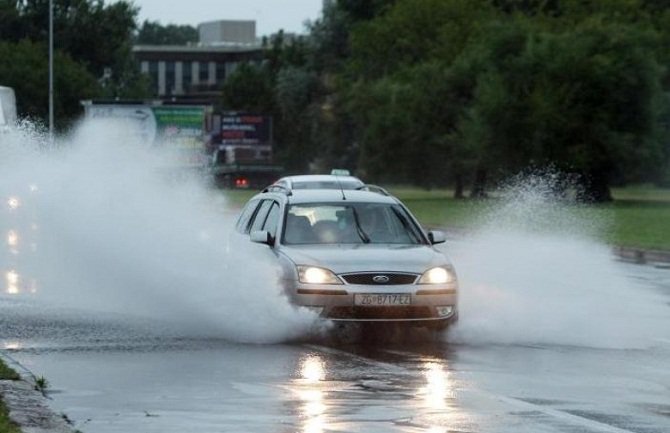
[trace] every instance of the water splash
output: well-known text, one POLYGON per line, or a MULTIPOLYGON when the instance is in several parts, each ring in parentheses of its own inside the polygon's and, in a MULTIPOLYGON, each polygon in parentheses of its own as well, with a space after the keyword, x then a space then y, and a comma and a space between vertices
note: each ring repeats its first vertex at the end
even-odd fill
POLYGON ((111 312, 165 320, 185 334, 216 337, 245 342, 276 342, 296 337, 309 331, 315 317, 310 313, 291 306, 282 294, 275 261, 253 250, 259 244, 241 248, 229 242, 234 214, 220 194, 207 188, 198 176, 181 175, 174 179, 172 161, 165 153, 148 147, 129 134, 127 125, 117 121, 88 121, 75 128, 70 136, 52 148, 47 148, 44 138, 27 127, 2 138, 0 161, 3 177, 0 194, 4 201, 15 199, 20 203, 13 209, 4 205, 0 228, 9 238, 10 231, 18 254, 12 254, 4 247, 0 269, 11 274, 14 289, 25 291, 32 283, 38 300, 71 308, 111 312))
POLYGON ((666 334, 669 314, 665 301, 626 275, 626 269, 614 260, 610 247, 600 240, 610 227, 610 221, 596 217, 585 207, 566 197, 565 179, 554 172, 517 177, 498 191, 489 209, 481 216, 478 229, 461 242, 455 244, 453 253, 461 283, 461 319, 449 340, 477 344, 551 344, 614 348, 647 347, 661 334, 666 334))

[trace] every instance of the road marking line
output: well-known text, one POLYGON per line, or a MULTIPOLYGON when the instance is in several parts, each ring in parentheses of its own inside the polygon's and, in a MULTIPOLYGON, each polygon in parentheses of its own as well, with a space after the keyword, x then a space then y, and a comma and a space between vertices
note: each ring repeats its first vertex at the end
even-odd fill
MULTIPOLYGON (((623 429, 604 423, 596 421, 580 416, 571 414, 567 412, 527 402, 517 398, 509 397, 482 390, 471 389, 470 392, 477 393, 487 398, 494 399, 529 410, 537 411, 571 423, 590 428, 606 433, 635 433, 630 430, 623 429)), ((398 355, 402 355, 410 357, 417 357, 418 354, 404 351, 381 349, 387 352, 398 355)), ((670 343, 670 340, 665 340, 665 342, 670 343)))
POLYGON ((606 433, 634 433, 633 431, 616 427, 611 425, 568 413, 563 411, 542 406, 527 402, 516 398, 503 396, 481 390, 475 391, 488 396, 524 409, 542 412, 543 413, 568 422, 600 431, 606 433))
MULTIPOLYGON (((466 390, 486 398, 496 400, 528 410, 537 411, 561 420, 584 427, 590 428, 603 433, 634 433, 633 431, 624 429, 559 410, 531 403, 515 398, 501 395, 486 391, 473 389, 466 390)), ((313 350, 324 352, 336 355, 342 355, 359 360, 368 364, 372 364, 383 368, 390 371, 402 372, 404 374, 410 374, 415 373, 411 370, 394 364, 376 360, 342 350, 316 345, 306 345, 313 350)), ((381 350, 392 354, 416 357, 421 354, 395 350, 381 349, 381 350)))

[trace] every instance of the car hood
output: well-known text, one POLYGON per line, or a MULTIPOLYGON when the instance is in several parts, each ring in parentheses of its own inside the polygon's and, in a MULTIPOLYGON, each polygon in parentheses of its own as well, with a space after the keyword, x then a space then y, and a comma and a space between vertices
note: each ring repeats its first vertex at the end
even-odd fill
POLYGON ((297 265, 306 265, 323 267, 331 270, 337 274, 353 272, 367 272, 394 271, 415 273, 419 274, 432 267, 449 263, 447 257, 430 246, 424 245, 366 245, 323 245, 283 246, 281 252, 297 265))

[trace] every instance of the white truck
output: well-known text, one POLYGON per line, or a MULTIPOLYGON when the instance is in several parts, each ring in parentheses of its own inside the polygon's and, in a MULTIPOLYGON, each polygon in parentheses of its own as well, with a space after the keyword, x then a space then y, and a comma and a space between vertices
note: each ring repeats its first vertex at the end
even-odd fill
POLYGON ((0 86, 0 131, 7 131, 16 121, 17 112, 16 111, 16 100, 14 90, 9 87, 0 86))

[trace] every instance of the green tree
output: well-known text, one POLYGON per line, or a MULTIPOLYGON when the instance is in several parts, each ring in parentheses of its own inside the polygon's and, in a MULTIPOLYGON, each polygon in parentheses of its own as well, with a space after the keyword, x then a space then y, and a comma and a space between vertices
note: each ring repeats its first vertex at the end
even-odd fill
MULTIPOLYGON (((105 77, 106 95, 122 97, 137 93, 141 95, 144 82, 139 73, 131 52, 133 32, 135 31, 138 8, 128 1, 120 1, 108 4, 101 0, 54 0, 54 46, 56 50, 65 53, 75 61, 85 66, 89 73, 100 80, 105 77)), ((42 0, 0 0, 0 34, 5 41, 18 42, 25 39, 38 43, 46 43, 48 39, 48 30, 49 2, 42 0)))
POLYGON ((545 14, 543 13, 554 14, 558 14, 561 10, 560 8, 561 0, 492 0, 492 4, 497 8, 506 13, 515 13, 519 12, 530 15, 545 14))
POLYGON ((608 185, 614 181, 634 181, 663 178, 670 156, 670 122, 662 122, 662 113, 670 112, 670 102, 661 92, 670 90, 670 8, 661 0, 336 0, 325 3, 323 16, 309 26, 310 35, 288 42, 282 32, 266 40, 266 61, 262 67, 248 65, 239 69, 225 86, 223 100, 227 107, 273 113, 278 151, 286 167, 298 171, 316 165, 323 170, 336 165, 357 169, 370 180, 410 182, 427 187, 455 183, 457 196, 462 196, 465 182, 473 181, 471 195, 484 195, 488 182, 534 166, 553 165, 581 176, 593 200, 608 200, 608 185))
POLYGON ((278 108, 275 112, 278 153, 288 170, 292 172, 305 172, 308 168, 308 163, 319 153, 320 148, 314 145, 312 138, 317 107, 313 103, 315 91, 318 83, 314 74, 303 68, 288 66, 281 69, 277 75, 275 86, 275 100, 278 108))
POLYGON ((659 42, 670 40, 670 32, 661 29, 670 19, 658 12, 653 18, 640 0, 548 1, 519 0, 475 1, 448 0, 400 0, 370 21, 358 25, 351 31, 351 54, 341 75, 351 85, 341 87, 355 122, 355 140, 361 143, 360 165, 372 177, 382 180, 390 170, 394 178, 430 187, 443 182, 446 175, 456 184, 460 195, 465 178, 473 179, 472 195, 484 195, 487 181, 533 166, 551 164, 580 175, 592 200, 608 200, 610 182, 659 178, 668 154, 659 112, 667 99, 661 98, 662 72, 657 59, 670 59, 670 52, 659 42), (431 155, 441 162, 442 173, 425 162, 431 155))
POLYGON ((226 80, 222 88, 222 104, 224 110, 233 111, 247 111, 259 113, 272 113, 275 107, 274 94, 274 84, 272 75, 267 68, 247 63, 243 63, 237 67, 234 71, 226 80))
POLYGON ((323 17, 315 22, 310 24, 310 35, 309 42, 311 67, 319 73, 331 73, 340 69, 349 55, 349 36, 351 25, 350 20, 346 12, 333 3, 324 4, 323 17))
POLYGON ((0 40, 9 41, 15 40, 17 36, 25 33, 24 26, 25 24, 21 18, 19 11, 19 6, 20 0, 0 0, 0 40))
POLYGON ((440 0, 426 0, 412 1, 400 0, 384 14, 369 22, 359 25, 352 33, 352 55, 343 77, 355 83, 349 95, 361 151, 360 166, 373 179, 409 182, 428 187, 454 182, 457 186, 456 196, 462 196, 464 180, 473 163, 473 151, 463 139, 457 127, 472 96, 474 84, 470 71, 455 63, 465 48, 478 36, 480 24, 495 14, 486 1, 440 0), (385 171, 384 167, 395 167, 385 171))
POLYGON ((198 31, 195 27, 188 25, 179 25, 173 24, 163 25, 156 21, 145 20, 139 28, 134 42, 138 44, 155 45, 186 45, 190 43, 196 43, 200 40, 198 31))
MULTIPOLYGON (((3 60, 0 64, 0 82, 15 89, 17 96, 17 106, 20 116, 37 120, 46 118, 48 107, 48 62, 47 47, 43 44, 25 40, 17 43, 0 42, 0 56, 3 60)), ((66 54, 57 51, 54 60, 55 81, 54 94, 54 109, 58 127, 66 126, 81 112, 80 99, 94 98, 100 94, 100 88, 94 77, 82 66, 74 61, 66 54)))
POLYGON ((421 62, 437 59, 448 64, 454 60, 478 29, 478 23, 488 19, 493 12, 487 0, 400 0, 384 14, 369 22, 363 23, 355 28, 351 35, 352 53, 350 63, 353 73, 357 76, 372 79, 392 74, 402 67, 415 65, 421 62))
POLYGON ((468 141, 481 143, 480 166, 482 170, 502 169, 509 172, 520 170, 530 165, 554 164, 567 171, 580 174, 589 199, 597 201, 610 200, 609 185, 616 177, 627 180, 640 179, 650 172, 659 173, 663 150, 657 138, 659 114, 660 70, 654 59, 655 34, 641 26, 605 24, 596 20, 586 20, 575 29, 558 33, 543 32, 530 26, 515 26, 509 22, 490 28, 489 35, 472 52, 473 73, 477 73, 477 86, 464 128, 468 141))

